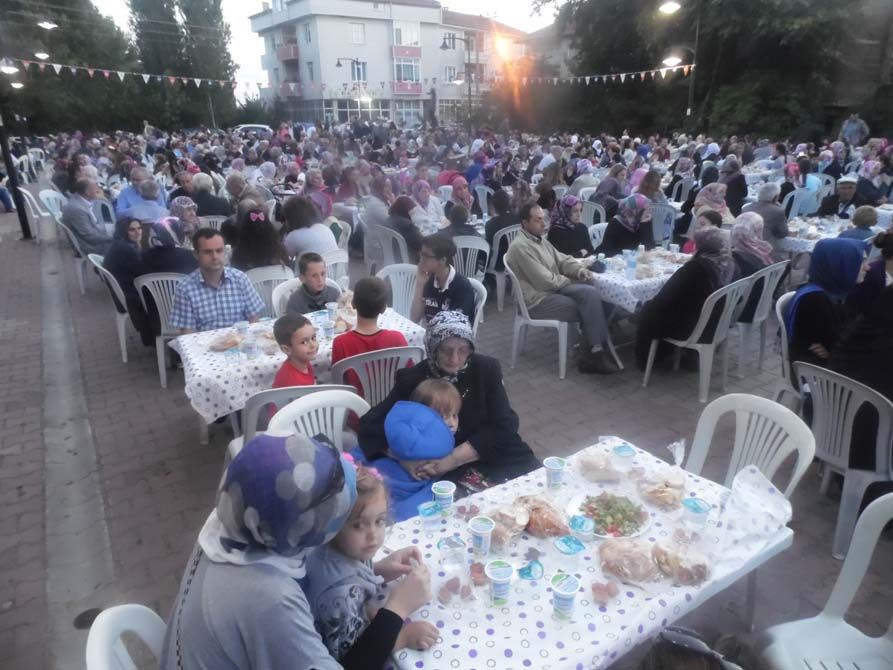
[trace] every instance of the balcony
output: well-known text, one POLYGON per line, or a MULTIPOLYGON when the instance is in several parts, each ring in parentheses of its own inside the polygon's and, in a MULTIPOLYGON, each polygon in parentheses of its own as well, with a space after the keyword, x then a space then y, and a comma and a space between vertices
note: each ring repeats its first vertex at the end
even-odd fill
POLYGON ((299 59, 299 50, 298 45, 294 44, 290 45, 282 45, 277 48, 277 59, 281 62, 299 59))
POLYGON ((282 82, 279 87, 279 95, 284 98, 291 97, 299 97, 301 94, 301 84, 298 82, 282 82))
POLYGON ((393 81, 391 84, 393 94, 398 95, 420 96, 422 93, 422 85, 420 82, 400 81, 393 81))
POLYGON ((392 46, 392 56, 395 58, 421 58, 421 47, 415 46, 392 46))

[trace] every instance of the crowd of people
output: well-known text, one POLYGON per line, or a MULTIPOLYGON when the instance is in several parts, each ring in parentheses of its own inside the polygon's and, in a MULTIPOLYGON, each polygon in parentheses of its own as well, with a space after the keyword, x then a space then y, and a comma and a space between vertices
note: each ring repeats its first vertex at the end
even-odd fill
MULTIPOLYGON (((521 436, 497 360, 476 351, 472 325, 476 307, 473 287, 454 265, 456 235, 477 235, 494 246, 499 232, 520 224, 519 236, 492 249, 496 269, 514 272, 531 317, 579 323, 583 334, 576 364, 582 373, 612 374, 620 370, 611 349, 606 308, 591 275, 604 270, 603 258, 655 244, 655 230, 693 255, 637 314, 636 363, 644 368, 653 339, 689 337, 710 293, 783 259, 778 243, 789 234, 782 200, 788 191, 821 189, 823 173, 836 179, 835 192, 822 199, 816 214, 850 219, 854 225, 839 238, 819 241, 809 259, 807 283, 797 289, 784 319, 792 360, 819 363, 862 381, 892 399, 893 331, 893 231, 877 233, 875 207, 893 199, 893 148, 849 118, 838 140, 816 145, 730 137, 637 137, 564 133, 551 137, 481 131, 470 136, 457 129, 401 130, 390 124, 351 123, 324 127, 310 137, 283 124, 270 137, 206 131, 164 133, 147 125, 142 133, 64 134, 20 144, 42 148, 53 167, 52 184, 69 198, 61 216, 86 253, 98 253, 122 287, 132 321, 148 346, 158 332, 158 318, 137 293, 134 280, 152 272, 182 273, 169 323, 185 334, 257 321, 265 306, 244 271, 272 265, 296 266, 301 283, 273 330, 285 358, 273 387, 315 385, 316 331, 305 313, 322 309, 339 295, 327 282, 325 255, 338 249, 339 219, 351 225, 352 253, 362 254, 362 236, 378 225, 402 235, 418 273, 410 318, 425 325, 426 361, 399 371, 390 394, 357 422, 357 449, 343 455, 319 438, 257 436, 229 465, 214 509, 201 531, 168 628, 162 667, 381 667, 393 649, 435 645, 438 632, 426 623, 403 624, 407 615, 430 598, 430 577, 417 547, 399 550, 374 563, 388 519, 414 516, 417 501, 430 498, 431 480, 451 479, 467 494, 539 468, 539 462, 521 436), (604 208, 607 226, 597 247, 582 220, 584 201, 604 208), (745 170, 758 163, 782 176, 761 185, 755 202, 749 202, 745 170), (682 191, 679 184, 690 186, 676 221, 657 219, 651 211, 682 191), (396 581, 383 602, 372 601, 379 584, 396 581), (282 472, 302 474, 293 491, 282 484, 282 472), (206 227, 203 216, 226 219, 217 227, 206 227), (239 641, 219 636, 223 630, 240 630, 239 641), (102 199, 115 220, 103 220, 102 199), (878 260, 865 262, 871 248, 878 260)), ((360 353, 407 344, 402 334, 377 327, 389 300, 387 284, 374 276, 353 281, 357 327, 333 340, 332 363, 360 353)), ((754 305, 748 304, 739 318, 752 318, 754 305)))

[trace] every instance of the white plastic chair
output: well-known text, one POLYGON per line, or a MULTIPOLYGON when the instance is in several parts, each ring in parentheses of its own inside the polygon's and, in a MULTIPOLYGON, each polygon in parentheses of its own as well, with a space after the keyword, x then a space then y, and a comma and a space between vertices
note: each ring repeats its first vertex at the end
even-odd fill
POLYGON ((349 255, 347 250, 339 249, 322 255, 327 271, 327 276, 337 282, 341 286, 344 291, 349 287, 349 255))
POLYGON ((38 148, 31 148, 28 152, 35 175, 38 175, 44 171, 45 167, 45 154, 43 150, 38 148))
POLYGON ((332 217, 329 219, 331 222, 330 226, 334 235, 334 229, 336 226, 339 230, 339 232, 336 236, 336 241, 340 250, 347 252, 349 248, 349 242, 352 232, 351 226, 348 222, 332 217))
POLYGON ((116 220, 114 211, 110 202, 106 200, 96 200, 93 204, 93 211, 98 221, 104 224, 114 224, 116 220))
POLYGON ((129 314, 125 296, 117 280, 103 265, 103 256, 96 254, 89 254, 88 258, 98 273, 109 291, 116 317, 116 326, 122 362, 128 363, 128 356, 126 342, 126 324, 129 314))
POLYGON ((176 287, 186 275, 175 273, 152 273, 138 277, 134 281, 134 285, 139 295, 147 314, 151 312, 145 299, 144 290, 147 290, 152 297, 158 312, 161 326, 161 332, 156 338, 156 350, 161 387, 167 388, 166 358, 167 350, 166 342, 179 336, 179 331, 170 325, 170 316, 174 303, 176 287))
POLYGON ((781 403, 785 394, 790 394, 794 400, 791 409, 798 412, 802 401, 802 396, 799 390, 799 383, 794 384, 791 375, 791 365, 788 336, 785 324, 785 318, 789 304, 796 292, 792 291, 783 295, 776 301, 775 310, 777 322, 780 326, 781 364, 781 377, 776 386, 774 394, 775 401, 781 403))
POLYGON ((530 185, 534 187, 542 180, 543 176, 541 172, 533 175, 532 176, 530 181, 530 185))
MULTIPOLYGON (((300 278, 294 278, 278 283, 273 287, 271 295, 271 304, 273 311, 273 316, 277 318, 283 315, 286 311, 288 301, 292 293, 301 288, 301 282, 300 278)), ((334 288, 338 290, 339 298, 342 291, 340 285, 328 277, 326 281, 328 287, 334 288)))
POLYGON ((453 259, 453 265, 458 274, 470 278, 482 279, 485 273, 490 253, 490 245, 483 238, 472 235, 461 235, 452 238, 457 250, 456 254, 453 259))
POLYGON ((444 203, 451 199, 452 191, 452 186, 448 185, 438 187, 437 192, 439 199, 444 203))
POLYGON ((347 372, 352 371, 359 380, 360 387, 356 390, 371 406, 375 406, 384 400, 394 387, 397 371, 407 367, 410 362, 417 364, 425 359, 425 351, 423 347, 408 346, 381 349, 348 357, 337 362, 331 367, 331 377, 334 384, 348 384, 347 372))
POLYGON ((596 203, 585 200, 581 202, 582 206, 581 221, 588 228, 592 225, 605 222, 607 221, 607 216, 603 206, 596 203))
POLYGON ((263 418, 265 425, 267 417, 261 415, 262 410, 271 405, 278 407, 283 407, 294 400, 312 393, 328 390, 341 390, 353 393, 355 390, 352 386, 331 384, 323 385, 284 387, 260 391, 248 398, 241 414, 241 431, 238 422, 233 422, 233 426, 235 437, 227 446, 227 459, 225 464, 231 461, 241 450, 244 444, 250 441, 258 432, 259 421, 263 418))
MULTIPOLYGON (((689 337, 685 340, 662 338, 676 347, 674 369, 678 369, 682 349, 691 349, 699 353, 699 399, 703 404, 707 401, 714 357, 718 346, 722 349, 723 364, 722 377, 722 387, 725 391, 727 379, 728 355, 727 341, 730 327, 734 316, 739 313, 740 304, 749 291, 750 279, 745 278, 721 288, 711 294, 704 303, 699 319, 689 337), (700 342, 704 331, 708 324, 715 308, 722 299, 724 304, 710 342, 700 342)), ((649 381, 660 340, 652 339, 642 387, 647 387, 649 381)))
POLYGON ((557 330, 558 336, 559 378, 564 379, 566 375, 567 354, 568 346, 568 322, 549 319, 532 319, 527 308, 519 280, 510 267, 508 262, 504 260, 506 272, 510 279, 517 308, 514 319, 511 368, 515 367, 519 353, 524 347, 528 327, 553 328, 557 330))
POLYGON ((591 195, 597 191, 597 187, 585 187, 580 189, 578 197, 583 203, 588 202, 591 195))
POLYGON ((492 275, 496 283, 497 301, 497 308, 500 313, 503 309, 505 294, 505 274, 504 270, 497 270, 495 266, 497 262, 500 248, 505 240, 507 251, 508 247, 521 232, 521 228, 520 223, 500 230, 494 235, 487 268, 485 273, 492 275))
POLYGON ((565 185, 558 185, 553 187, 554 192, 557 200, 560 201, 568 191, 569 187, 565 185))
POLYGON ((222 225, 227 219, 229 217, 221 216, 201 216, 203 217, 198 217, 201 223, 202 227, 208 227, 219 231, 222 225))
POLYGON ((61 222, 62 212, 68 200, 65 196, 58 192, 50 189, 46 189, 39 192, 38 197, 46 209, 57 222, 61 222))
POLYGON ((494 197, 495 191, 491 188, 483 184, 475 186, 475 190, 477 197, 479 206, 483 215, 487 216, 489 209, 489 198, 494 197))
POLYGON ((893 668, 893 624, 882 637, 869 637, 845 621, 844 617, 859 589, 876 548, 880 534, 893 517, 893 494, 886 494, 873 502, 861 513, 853 533, 852 550, 848 554, 832 591, 822 611, 814 617, 790 622, 771 627, 762 634, 761 659, 773 670, 829 669, 840 670, 879 670, 893 668))
POLYGON ((161 659, 163 643, 167 628, 164 620, 149 608, 136 604, 125 604, 112 607, 101 612, 90 626, 86 647, 86 670, 128 670, 136 667, 120 637, 125 633, 133 633, 148 647, 157 661, 161 659))
POLYGON ((819 202, 825 197, 832 195, 836 192, 836 179, 831 175, 820 173, 816 173, 813 175, 817 177, 823 182, 818 192, 818 198, 819 202))
POLYGON ((796 189, 786 195, 780 204, 785 211, 787 221, 800 215, 804 200, 813 194, 806 189, 796 189))
POLYGON ((362 398, 354 392, 341 390, 330 390, 310 394, 293 401, 278 411, 271 419, 266 432, 273 435, 284 436, 295 434, 301 434, 310 437, 321 434, 329 438, 339 451, 343 451, 343 434, 345 418, 350 411, 361 417, 370 409, 370 405, 362 398))
POLYGON ((366 235, 377 240, 382 252, 382 268, 394 264, 410 263, 410 257, 406 241, 402 235, 384 226, 372 225, 368 227, 366 235))
MULTIPOLYGON (((781 278, 790 262, 789 259, 766 267, 751 275, 751 292, 757 288, 758 283, 762 278, 762 290, 751 322, 747 323, 740 321, 736 324, 740 335, 739 361, 738 370, 739 377, 743 376, 744 367, 748 357, 749 345, 757 328, 760 332, 760 344, 758 362, 758 370, 762 371, 769 322, 768 318, 772 309, 774 295, 781 278)), ((745 302, 750 301, 750 294, 745 298, 745 302)))
POLYGON ((74 250, 75 254, 74 262, 76 274, 80 291, 83 296, 85 294, 85 290, 87 275, 87 266, 89 262, 87 257, 80 247, 78 239, 70 228, 61 222, 61 220, 57 220, 58 227, 62 229, 74 250))
POLYGON ((475 292, 475 308, 474 319, 472 324, 473 334, 476 338, 479 325, 483 322, 483 313, 488 294, 487 290, 482 282, 474 278, 467 278, 475 292))
POLYGON ((23 155, 17 159, 13 157, 13 162, 15 163, 17 170, 17 174, 19 178, 19 182, 23 184, 27 184, 34 181, 30 170, 30 161, 28 155, 23 155))
POLYGON ((676 214, 676 210, 670 205, 665 205, 653 204, 651 206, 653 234, 655 245, 659 246, 663 245, 664 241, 669 239, 672 235, 676 214))
POLYGON ((19 190, 25 203, 29 218, 35 222, 37 243, 41 243, 43 237, 42 224, 44 218, 53 218, 49 211, 44 211, 35 197, 25 188, 19 187, 19 190))
POLYGON ((597 223, 588 227, 589 234, 592 246, 596 251, 601 244, 605 234, 608 224, 609 223, 597 223))
POLYGON ((400 315, 411 320, 412 302, 415 293, 418 267, 412 264, 397 264, 383 267, 375 276, 389 283, 391 287, 392 308, 400 315))
MULTIPOLYGON (((817 450, 816 457, 826 465, 821 488, 823 493, 827 490, 832 473, 844 474, 844 483, 831 554, 839 560, 846 555, 863 497, 872 483, 893 481, 891 466, 891 446, 893 442, 893 403, 875 390, 843 375, 804 362, 794 362, 795 378, 803 379, 808 386, 813 404, 812 430, 816 438, 817 450), (852 432, 857 412, 864 405, 873 406, 878 416, 878 426, 875 446, 875 470, 871 471, 849 467, 852 444, 852 432)), ((859 444, 862 449, 871 446, 859 444)))
POLYGON ((291 268, 281 265, 268 266, 250 269, 245 273, 264 303, 265 306, 261 317, 273 317, 275 314, 273 298, 273 291, 276 286, 294 278, 294 274, 291 268))

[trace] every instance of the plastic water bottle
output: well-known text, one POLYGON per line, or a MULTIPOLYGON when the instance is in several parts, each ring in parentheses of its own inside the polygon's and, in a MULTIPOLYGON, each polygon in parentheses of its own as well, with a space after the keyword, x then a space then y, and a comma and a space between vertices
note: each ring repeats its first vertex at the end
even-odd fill
POLYGON ((637 256, 634 252, 627 255, 626 274, 626 279, 631 281, 636 279, 637 265, 638 263, 637 256))

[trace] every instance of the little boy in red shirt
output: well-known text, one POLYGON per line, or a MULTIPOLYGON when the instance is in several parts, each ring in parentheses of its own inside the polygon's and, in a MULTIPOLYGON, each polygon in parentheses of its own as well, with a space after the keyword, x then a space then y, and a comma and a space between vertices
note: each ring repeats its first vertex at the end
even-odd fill
POLYGON ((272 388, 315 385, 316 381, 312 363, 317 354, 319 347, 314 327, 308 319, 301 314, 293 313, 287 313, 275 321, 273 332, 275 339, 280 348, 287 356, 274 379, 272 388))

